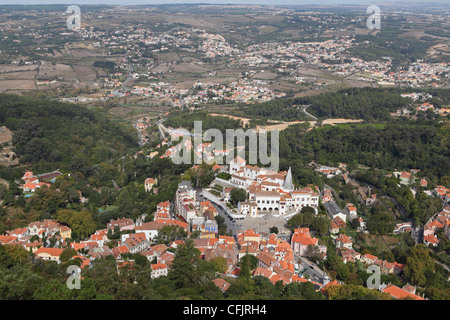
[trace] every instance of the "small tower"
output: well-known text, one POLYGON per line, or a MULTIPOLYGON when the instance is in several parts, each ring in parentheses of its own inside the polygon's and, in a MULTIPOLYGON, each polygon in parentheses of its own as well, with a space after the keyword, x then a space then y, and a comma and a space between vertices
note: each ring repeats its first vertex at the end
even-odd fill
POLYGON ((288 173, 287 173, 284 181, 283 188, 288 191, 292 191, 294 188, 293 182, 292 179, 291 167, 289 167, 288 173))

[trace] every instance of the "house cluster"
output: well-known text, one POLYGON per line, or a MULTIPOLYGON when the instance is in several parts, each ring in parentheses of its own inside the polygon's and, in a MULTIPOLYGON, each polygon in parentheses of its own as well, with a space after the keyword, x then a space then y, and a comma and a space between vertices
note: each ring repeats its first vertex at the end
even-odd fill
POLYGON ((328 178, 331 178, 337 175, 342 174, 342 171, 338 168, 326 166, 321 165, 315 170, 323 174, 328 178))
MULTIPOLYGON (((271 42, 261 43, 250 46, 242 53, 235 57, 235 64, 249 66, 258 66, 262 64, 270 64, 276 66, 276 70, 281 73, 294 73, 305 64, 313 65, 331 71, 335 74, 343 76, 354 75, 357 79, 371 82, 376 81, 382 84, 389 84, 404 83, 414 86, 418 84, 432 83, 438 82, 448 68, 448 64, 423 64, 417 68, 414 64, 409 71, 400 70, 388 73, 392 66, 392 59, 389 57, 383 57, 376 61, 365 61, 359 58, 348 56, 348 50, 356 45, 355 39, 350 37, 345 36, 340 38, 314 42, 304 42, 284 41, 283 43, 271 42), (421 74, 421 70, 426 70, 426 74, 421 74)), ((305 80, 298 77, 290 77, 299 84, 305 80)), ((321 84, 317 80, 316 84, 321 84)))
POLYGON ((450 203, 450 188, 447 188, 441 185, 439 185, 435 188, 433 189, 432 194, 437 197, 438 197, 445 203, 450 203))
POLYGON ((396 262, 390 262, 386 260, 382 260, 377 257, 373 255, 368 253, 363 255, 354 250, 350 245, 346 245, 339 248, 344 263, 360 261, 363 265, 367 266, 374 265, 380 267, 380 273, 386 275, 393 274, 397 274, 401 273, 406 265, 396 262))
MULTIPOLYGON (((111 55, 114 51, 127 52, 134 52, 139 59, 132 57, 125 59, 105 76, 104 87, 115 89, 108 94, 108 98, 128 96, 132 94, 142 96, 168 100, 176 107, 189 107, 219 100, 226 100, 244 102, 249 100, 260 101, 267 101, 277 97, 282 97, 286 93, 275 93, 267 87, 260 86, 250 81, 238 80, 230 85, 220 84, 211 84, 211 90, 195 91, 196 84, 190 89, 180 89, 169 83, 158 81, 158 75, 177 70, 177 61, 169 61, 159 64, 152 58, 148 56, 148 51, 155 52, 167 51, 171 49, 180 49, 191 52, 198 52, 212 59, 222 56, 233 56, 242 52, 227 42, 224 37, 218 34, 211 34, 203 30, 192 28, 177 29, 162 33, 155 32, 149 29, 142 29, 136 30, 129 28, 109 34, 91 29, 83 29, 83 37, 99 40, 99 45, 108 49, 111 55), (136 71, 130 73, 131 78, 143 80, 153 80, 148 86, 135 86, 129 91, 124 86, 130 64, 134 65, 136 71), (142 43, 149 47, 145 51, 141 44, 142 43)), ((204 61, 191 62, 203 69, 204 61)))
MULTIPOLYGON (((328 188, 324 188, 321 199, 323 204, 325 207, 328 217, 331 221, 329 230, 331 235, 338 234, 340 229, 345 228, 347 220, 352 221, 356 219, 359 223, 357 230, 361 232, 366 230, 366 224, 363 218, 359 217, 358 218, 356 206, 351 203, 347 203, 345 208, 343 211, 334 200, 332 191, 328 188)), ((366 203, 373 204, 376 199, 376 195, 372 195, 372 197, 365 199, 366 203)))
POLYGON ((144 186, 145 192, 149 192, 153 191, 156 195, 158 193, 158 189, 154 187, 157 185, 158 181, 158 179, 154 178, 147 178, 144 182, 144 186))
MULTIPOLYGON (((308 227, 302 229, 297 229, 291 240, 291 243, 280 239, 274 234, 264 236, 250 229, 238 234, 237 239, 239 251, 239 259, 247 254, 255 256, 258 260, 257 267, 253 272, 253 276, 263 276, 267 278, 274 284, 280 280, 284 284, 288 284, 294 282, 305 282, 310 281, 305 278, 298 275, 295 267, 294 254, 298 254, 305 255, 307 246, 318 246, 318 240, 310 236, 308 227)), ((323 284, 311 281, 315 286, 317 290, 323 287, 323 284)))
POLYGON ((401 94, 401 97, 405 98, 409 98, 416 102, 422 99, 430 99, 434 97, 432 95, 428 93, 417 92, 413 92, 411 93, 405 93, 401 94))
POLYGON ((227 42, 224 37, 218 34, 210 34, 205 32, 199 36, 204 39, 202 43, 199 47, 199 50, 204 52, 208 58, 214 58, 217 56, 228 56, 235 53, 239 53, 240 50, 231 46, 227 42))
POLYGON ((412 229, 412 222, 404 222, 406 223, 402 223, 396 224, 395 229, 393 231, 394 234, 410 232, 412 229))
POLYGON ((418 183, 421 187, 426 188, 428 185, 426 178, 421 178, 417 177, 417 173, 421 170, 417 169, 410 169, 409 171, 393 172, 393 175, 400 180, 400 184, 409 185, 418 183))
POLYGON ((294 230, 294 232, 291 238, 291 244, 293 252, 300 256, 304 256, 307 255, 307 250, 309 246, 317 247, 322 256, 326 257, 327 246, 318 245, 318 238, 312 237, 310 233, 309 228, 299 228, 294 230))
POLYGON ((403 116, 408 117, 412 114, 411 110, 405 107, 398 109, 394 112, 390 112, 390 115, 393 117, 399 117, 403 116))
POLYGON ((229 84, 214 83, 208 82, 203 83, 199 82, 194 83, 191 89, 186 89, 178 88, 169 83, 164 82, 152 83, 147 86, 135 86, 130 92, 131 94, 159 99, 167 99, 171 101, 172 106, 180 108, 190 108, 199 105, 215 102, 242 102, 253 101, 262 102, 285 96, 285 92, 277 93, 255 80, 251 81, 240 79, 229 84))
MULTIPOLYGON (((159 158, 167 158, 172 159, 177 156, 180 157, 181 152, 189 152, 194 151, 194 156, 199 159, 202 159, 210 163, 215 162, 219 162, 223 160, 229 153, 235 150, 241 151, 243 147, 239 146, 238 147, 225 150, 216 150, 213 144, 205 142, 197 144, 194 147, 192 141, 192 138, 182 139, 181 142, 169 147, 159 158)), ((172 141, 176 141, 181 138, 186 137, 191 137, 191 133, 186 130, 181 128, 177 129, 173 129, 172 127, 167 127, 166 129, 170 134, 172 141)), ((155 147, 158 149, 166 145, 170 145, 170 141, 165 140, 155 147)), ((221 171, 225 172, 224 166, 220 166, 221 171)))
MULTIPOLYGON (((5 235, 0 235, 0 245, 19 245, 32 252, 39 258, 60 263, 60 257, 65 248, 69 247, 75 249, 78 253, 72 258, 80 258, 83 266, 89 266, 90 262, 100 257, 114 256, 118 262, 123 262, 122 254, 127 253, 140 253, 144 255, 151 261, 156 258, 156 267, 152 265, 152 275, 160 275, 165 272, 161 265, 169 265, 174 256, 172 252, 165 252, 168 248, 161 250, 161 246, 152 246, 152 240, 159 235, 157 231, 168 225, 179 226, 189 233, 190 231, 187 223, 176 220, 170 219, 170 201, 159 203, 153 220, 144 224, 140 218, 135 221, 128 218, 123 218, 109 221, 106 229, 97 230, 87 239, 77 242, 68 243, 65 239, 71 239, 73 233, 70 228, 50 219, 46 219, 42 222, 32 222, 26 227, 7 231, 5 235), (117 246, 113 247, 107 246, 110 241, 108 236, 118 231, 122 233, 117 246)), ((176 247, 177 243, 171 245, 176 247)))
POLYGON ((18 186, 23 190, 24 193, 32 193, 36 191, 39 187, 45 186, 50 187, 51 183, 55 182, 56 177, 60 176, 62 174, 57 169, 56 171, 45 173, 39 175, 35 175, 32 171, 26 171, 21 179, 25 182, 18 186))
MULTIPOLYGON (((359 58, 348 56, 348 50, 356 45, 355 39, 350 37, 343 37, 319 42, 298 42, 286 41, 282 43, 271 42, 261 43, 250 46, 242 53, 236 56, 237 65, 257 66, 264 64, 276 65, 279 72, 284 73, 294 73, 305 63, 329 70, 338 75, 345 76, 352 75, 360 80, 372 82, 376 80, 379 84, 386 85, 405 84, 412 87, 427 85, 438 87, 439 83, 448 79, 449 63, 424 63, 420 61, 412 63, 408 70, 401 69, 389 72, 392 67, 392 59, 387 56, 375 61, 365 61, 359 58)), ((304 79, 298 80, 294 75, 293 80, 301 83, 304 79)))
MULTIPOLYGON (((152 277, 166 275, 168 266, 174 258, 174 254, 166 251, 169 248, 164 245, 153 245, 155 238, 159 236, 159 231, 165 226, 171 225, 180 227, 190 234, 188 224, 177 220, 171 219, 170 215, 171 205, 169 201, 158 203, 157 209, 153 216, 153 221, 143 222, 140 218, 135 221, 128 218, 120 218, 109 222, 106 229, 98 230, 87 239, 79 242, 71 242, 70 247, 78 251, 81 256, 89 257, 90 260, 94 260, 100 257, 110 256, 114 256, 118 262, 124 262, 123 254, 128 253, 139 253, 145 256, 149 261, 154 262, 156 258, 156 263, 151 265, 152 271, 152 277), (107 246, 110 241, 108 236, 117 232, 121 232, 117 246, 113 247, 107 246)), ((174 242, 170 247, 175 247, 180 243, 174 242)))
POLYGON ((178 186, 178 188, 176 192, 174 201, 175 213, 178 218, 186 223, 190 226, 190 231, 200 231, 200 238, 215 238, 218 233, 218 225, 215 218, 218 214, 217 210, 214 207, 209 201, 199 201, 198 198, 197 192, 191 185, 190 181, 182 181, 178 186))
POLYGON ((207 96, 210 96, 212 100, 222 100, 236 102, 246 102, 252 100, 260 102, 267 101, 276 98, 284 97, 286 93, 276 93, 267 87, 261 86, 266 83, 256 80, 239 79, 227 85, 209 82, 196 82, 193 86, 202 88, 202 93, 207 96))
POLYGON ((433 104, 426 102, 424 103, 423 103, 416 107, 417 112, 418 111, 422 111, 427 112, 429 110, 435 111, 434 110, 435 108, 433 104))
MULTIPOLYGON (((271 170, 248 165, 246 164, 246 160, 238 156, 229 163, 229 169, 228 173, 232 176, 229 182, 233 187, 244 189, 247 195, 247 200, 238 203, 238 212, 243 215, 248 215, 252 217, 258 217, 263 212, 272 212, 276 215, 282 216, 296 212, 307 206, 314 208, 316 212, 319 204, 319 196, 314 189, 319 189, 314 186, 308 186, 301 189, 296 189, 293 184, 291 168, 287 171, 277 172, 271 170)), ((225 201, 230 200, 230 188, 224 188, 223 195, 225 201)))
POLYGON ((55 247, 64 246, 66 243, 66 239, 71 238, 72 232, 71 228, 63 225, 51 219, 44 219, 44 222, 32 222, 28 224, 28 226, 21 228, 17 228, 13 230, 7 230, 5 235, 0 235, 0 244, 5 245, 19 245, 28 251, 35 253, 38 257, 42 250, 38 252, 40 248, 51 245, 55 247))
POLYGON ((450 108, 446 108, 444 107, 438 108, 431 103, 427 102, 424 102, 416 107, 416 110, 417 112, 421 111, 426 112, 429 110, 433 111, 433 112, 442 116, 446 116, 450 114, 450 108))
POLYGON ((147 128, 151 125, 151 118, 149 117, 143 117, 138 119, 133 123, 133 127, 138 131, 138 135, 140 139, 140 145, 144 145, 148 143, 149 142, 147 136, 145 132, 147 128))
POLYGON ((444 62, 442 63, 425 63, 419 60, 414 62, 409 66, 408 70, 398 70, 398 71, 389 73, 386 77, 385 81, 387 81, 399 84, 406 84, 412 87, 417 87, 422 86, 427 84, 436 87, 440 86, 438 83, 448 76, 448 71, 450 71, 449 64, 444 62))
POLYGON ((436 247, 441 240, 437 238, 436 233, 439 229, 444 231, 445 236, 450 239, 450 206, 446 205, 439 213, 432 218, 430 222, 429 222, 424 226, 423 235, 423 243, 428 246, 432 245, 430 246, 436 247))
POLYGON ((372 265, 375 264, 381 268, 381 273, 385 274, 389 274, 393 273, 398 274, 403 270, 404 265, 396 262, 391 263, 385 260, 381 260, 377 257, 369 254, 362 255, 354 250, 353 245, 352 238, 342 233, 336 236, 332 234, 339 232, 339 228, 332 230, 334 222, 332 222, 330 228, 330 232, 331 236, 334 240, 337 249, 341 255, 344 263, 350 261, 354 262, 359 261, 368 265, 372 265))

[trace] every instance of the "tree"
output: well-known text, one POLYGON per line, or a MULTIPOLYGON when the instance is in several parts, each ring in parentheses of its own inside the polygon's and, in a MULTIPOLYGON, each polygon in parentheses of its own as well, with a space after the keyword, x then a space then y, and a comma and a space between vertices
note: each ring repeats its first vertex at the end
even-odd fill
POLYGON ((216 270, 220 273, 225 273, 228 267, 226 258, 219 256, 220 257, 216 257, 210 260, 211 264, 212 262, 216 270))
POLYGON ((196 282, 196 265, 199 258, 200 252, 194 245, 193 240, 186 240, 185 244, 178 247, 176 251, 174 261, 173 259, 172 265, 169 271, 168 278, 175 283, 176 288, 188 288, 193 286, 196 282))
POLYGON ((246 192, 244 189, 238 188, 233 188, 230 193, 230 195, 231 203, 234 205, 241 201, 245 201, 246 199, 246 192))
POLYGON ((305 227, 311 227, 315 219, 314 209, 310 207, 303 207, 301 211, 288 220, 287 225, 291 230, 295 230, 296 228, 305 227))
POLYGON ((158 232, 158 234, 155 240, 158 244, 168 244, 176 240, 181 240, 186 238, 187 234, 181 226, 171 225, 166 225, 161 228, 158 232))
POLYGON ((218 215, 214 217, 218 225, 219 235, 225 235, 227 232, 227 226, 225 222, 225 220, 222 216, 218 215))
POLYGON ((305 256, 310 260, 316 262, 316 261, 319 262, 323 260, 322 255, 318 247, 317 246, 309 245, 306 250, 305 252, 305 256))
POLYGON ((360 285, 348 284, 342 285, 336 285, 328 287, 328 295, 330 300, 391 300, 389 294, 377 291, 372 289, 366 288, 360 285))
POLYGON ((137 253, 133 255, 133 257, 135 264, 141 267, 145 267, 148 266, 149 262, 147 258, 141 254, 139 253, 137 253))
POLYGON ((11 269, 0 268, 0 300, 32 300, 34 292, 35 292, 40 288, 46 285, 46 283, 42 276, 37 273, 33 272, 27 268, 19 267, 16 266, 11 269))
POLYGON ((309 213, 314 214, 315 214, 315 212, 314 208, 313 208, 309 206, 305 206, 307 207, 303 207, 300 212, 303 214, 309 213))
POLYGON ((272 226, 269 230, 270 233, 278 234, 279 233, 279 229, 275 226, 272 226))
POLYGON ((75 249, 71 248, 67 248, 63 250, 60 256, 60 261, 62 262, 66 262, 70 260, 73 256, 77 255, 77 251, 75 249))
POLYGON ((2 266, 9 269, 11 267, 15 264, 14 260, 5 248, 6 247, 0 244, 0 266, 2 266))
POLYGON ((411 249, 411 254, 407 257, 406 266, 404 271, 406 278, 410 280, 412 284, 420 286, 424 286, 426 283, 426 278, 425 273, 428 271, 434 271, 435 267, 433 258, 429 254, 429 250, 424 244, 419 244, 411 249))
POLYGON ((90 212, 84 211, 78 212, 74 210, 62 209, 57 212, 57 220, 64 224, 67 224, 72 230, 72 239, 84 239, 94 233, 97 227, 90 212))
POLYGON ((246 255, 245 255, 239 260, 238 265, 241 269, 242 271, 242 266, 245 265, 249 267, 247 268, 251 271, 256 269, 257 268, 258 260, 255 256, 247 253, 246 255))
POLYGON ((202 296, 204 299, 213 300, 220 300, 224 298, 222 291, 220 290, 214 282, 211 281, 206 284, 206 285, 202 287, 202 296))
POLYGON ((294 282, 285 286, 282 295, 286 299, 292 299, 315 300, 322 300, 325 298, 321 292, 316 292, 314 286, 311 282, 297 283, 299 282, 294 282))
POLYGON ((3 248, 4 252, 10 257, 14 265, 22 265, 26 263, 27 261, 27 257, 29 256, 29 252, 21 246, 13 245, 4 245, 3 248))
POLYGON ((320 216, 318 216, 314 218, 314 219, 311 227, 318 232, 320 236, 326 235, 328 231, 330 223, 330 221, 328 218, 320 216))

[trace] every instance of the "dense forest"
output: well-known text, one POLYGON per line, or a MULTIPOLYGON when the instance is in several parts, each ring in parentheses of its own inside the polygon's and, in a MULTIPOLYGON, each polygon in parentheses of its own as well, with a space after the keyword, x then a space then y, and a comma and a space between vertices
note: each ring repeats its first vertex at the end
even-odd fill
POLYGON ((20 163, 31 163, 43 170, 61 169, 67 171, 80 171, 87 175, 92 166, 99 163, 119 156, 137 146, 137 135, 132 128, 109 120, 100 114, 81 106, 70 104, 13 95, 1 94, 0 99, 0 123, 8 127, 13 133, 13 144, 19 157, 20 163))
POLYGON ((409 106, 412 100, 402 98, 399 93, 389 90, 369 88, 354 88, 342 90, 335 93, 325 93, 314 96, 297 99, 297 104, 306 105, 312 105, 307 111, 319 118, 338 118, 361 119, 369 121, 377 120, 378 121, 385 121, 391 119, 390 113, 400 108, 409 106))
POLYGON ((275 99, 269 101, 249 106, 244 106, 239 109, 239 112, 244 116, 255 118, 278 120, 282 121, 303 120, 311 120, 308 116, 303 113, 300 107, 293 107, 296 103, 296 99, 275 99))
POLYGON ((389 124, 385 125, 368 125, 326 126, 301 134, 305 129, 301 126, 291 126, 280 133, 280 158, 287 159, 300 159, 305 163, 312 161, 322 164, 355 163, 382 169, 391 170, 420 169, 422 173, 430 178, 441 178, 450 172, 449 161, 450 155, 449 124, 438 126, 389 124))

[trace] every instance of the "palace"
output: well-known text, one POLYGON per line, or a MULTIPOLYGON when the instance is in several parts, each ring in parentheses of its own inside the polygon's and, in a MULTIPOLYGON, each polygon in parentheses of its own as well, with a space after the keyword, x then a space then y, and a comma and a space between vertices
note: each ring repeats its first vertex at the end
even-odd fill
POLYGON ((229 164, 229 172, 231 175, 230 183, 247 191, 248 198, 247 201, 238 203, 238 211, 242 214, 249 215, 253 217, 257 217, 259 212, 263 211, 285 216, 288 213, 301 210, 301 208, 309 206, 315 209, 316 215, 319 202, 319 194, 311 187, 307 187, 300 189, 295 189, 292 178, 291 167, 288 171, 278 172, 253 166, 247 165, 245 160, 238 156, 229 164))

